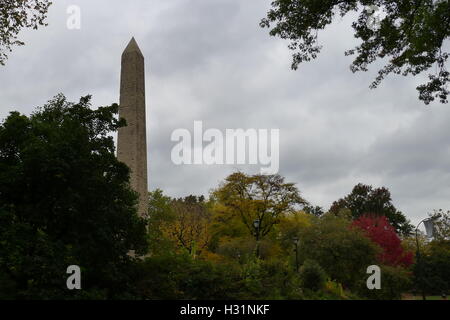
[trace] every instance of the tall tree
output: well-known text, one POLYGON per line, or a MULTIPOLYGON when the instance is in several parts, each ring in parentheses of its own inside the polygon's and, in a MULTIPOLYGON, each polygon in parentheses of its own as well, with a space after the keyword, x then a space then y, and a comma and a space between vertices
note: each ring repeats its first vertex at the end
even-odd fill
POLYGON ((63 95, 59 95, 28 117, 13 111, 0 127, 0 273, 6 275, 10 290, 11 298, 57 298, 82 297, 109 298, 121 296, 127 292, 130 272, 125 271, 132 267, 134 258, 129 255, 130 250, 135 250, 137 254, 144 254, 146 250, 145 220, 136 214, 137 194, 129 188, 129 168, 115 158, 114 142, 109 133, 116 130, 125 123, 116 119, 118 104, 90 110, 90 96, 84 97, 77 103, 69 103, 63 95), (82 290, 69 291, 66 287, 66 270, 69 265, 79 265, 82 271, 82 290))
POLYGON ((48 0, 2 0, 0 11, 0 65, 4 65, 7 58, 7 52, 12 50, 12 46, 19 46, 24 45, 24 42, 18 40, 18 35, 22 28, 27 28, 38 29, 39 26, 44 26, 48 25, 45 21, 49 7, 52 3, 48 0))
POLYGON ((259 239, 267 235, 272 229, 275 224, 279 223, 281 217, 288 213, 292 213, 296 211, 298 205, 304 205, 308 203, 300 196, 300 192, 293 183, 286 183, 281 175, 247 175, 241 172, 235 172, 226 178, 224 183, 214 192, 214 196, 220 205, 223 214, 237 217, 251 235, 259 239), (256 229, 254 223, 256 219, 260 225, 256 229))
POLYGON ((397 1, 381 0, 273 0, 272 8, 261 22, 260 26, 271 28, 270 35, 290 40, 289 49, 294 50, 292 68, 296 69, 300 63, 316 58, 322 47, 318 42, 318 32, 333 22, 336 16, 343 17, 351 12, 359 12, 359 16, 352 24, 355 37, 361 40, 361 44, 356 47, 345 52, 346 55, 358 54, 350 67, 353 72, 362 71, 367 71, 370 64, 376 61, 387 62, 378 72, 378 75, 371 85, 371 88, 376 88, 386 76, 392 73, 407 76, 429 72, 429 82, 416 87, 419 92, 419 99, 428 104, 437 98, 443 103, 447 103, 449 75, 446 65, 449 55, 446 51, 446 42, 450 33, 450 5, 448 0, 403 0, 397 1), (384 13, 385 17, 376 21, 384 13))
POLYGON ((349 195, 334 202, 330 208, 329 212, 336 215, 344 209, 350 210, 353 219, 357 219, 363 215, 368 213, 380 216, 385 216, 394 227, 398 233, 405 235, 411 234, 413 227, 409 222, 402 212, 396 209, 392 202, 391 195, 388 189, 383 187, 379 188, 373 188, 372 186, 359 183, 353 189, 349 195))

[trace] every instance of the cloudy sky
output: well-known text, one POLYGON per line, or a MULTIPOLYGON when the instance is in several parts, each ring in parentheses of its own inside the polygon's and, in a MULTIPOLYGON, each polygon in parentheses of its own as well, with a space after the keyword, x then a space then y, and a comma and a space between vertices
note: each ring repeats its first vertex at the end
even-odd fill
POLYGON ((260 166, 218 165, 174 165, 171 160, 171 150, 176 143, 170 140, 171 133, 177 128, 185 128, 192 132, 194 120, 202 120, 204 128, 231 129, 280 129, 280 172, 289 182, 296 182, 304 197, 314 204, 328 209, 333 201, 349 193, 358 182, 390 188, 395 205, 415 223, 436 208, 450 209, 450 105, 435 104, 426 106, 418 100, 415 88, 424 78, 389 77, 376 91, 368 88, 377 70, 376 65, 367 73, 352 74, 348 68, 353 58, 344 56, 344 51, 358 44, 352 36, 351 17, 340 19, 319 35, 319 41, 324 47, 318 59, 303 65, 295 72, 290 69, 291 57, 285 41, 268 36, 268 30, 258 26, 270 6, 270 0, 138 0, 130 1, 108 0, 57 0, 51 8, 47 27, 37 31, 25 30, 19 37, 27 43, 12 52, 6 66, 0 68, 0 119, 5 118, 10 110, 17 110, 27 114, 61 91, 73 102, 85 94, 93 94, 93 106, 110 104, 119 100, 120 56, 131 37, 135 35, 146 61, 147 134, 150 189, 161 188, 170 195, 206 194, 235 169, 240 169, 250 173, 259 172, 260 166), (66 26, 69 5, 78 5, 81 10, 81 30, 69 30, 66 26))

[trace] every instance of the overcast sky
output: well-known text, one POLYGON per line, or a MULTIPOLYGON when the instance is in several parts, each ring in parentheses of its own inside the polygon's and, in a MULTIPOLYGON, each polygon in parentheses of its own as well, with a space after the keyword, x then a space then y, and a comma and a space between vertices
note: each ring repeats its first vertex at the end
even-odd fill
POLYGON ((206 194, 236 168, 251 173, 259 172, 260 166, 194 165, 173 165, 170 155, 175 142, 170 141, 170 134, 177 128, 185 128, 192 132, 194 120, 202 120, 204 128, 233 129, 237 128, 280 129, 280 173, 290 182, 295 182, 307 200, 328 209, 333 201, 347 195, 358 182, 389 188, 395 205, 415 224, 436 208, 450 209, 450 106, 436 103, 428 107, 418 100, 415 87, 426 78, 389 77, 377 90, 370 90, 369 86, 377 71, 374 65, 370 72, 354 74, 348 69, 353 58, 344 56, 344 51, 356 45, 350 25, 351 17, 340 19, 319 35, 319 41, 324 47, 318 59, 303 65, 296 71, 290 70, 291 56, 286 41, 270 37, 267 30, 258 26, 270 6, 270 0, 136 0, 130 1, 108 0, 58 0, 51 6, 47 28, 23 31, 19 36, 27 45, 14 48, 6 65, 0 68, 0 118, 4 119, 12 109, 28 114, 61 91, 73 102, 87 94, 93 94, 93 106, 110 104, 119 100, 120 56, 131 37, 135 37, 145 57, 146 65, 147 135, 150 189, 160 188, 170 195, 206 194), (81 30, 70 30, 66 27, 67 7, 73 4, 81 8, 81 30))

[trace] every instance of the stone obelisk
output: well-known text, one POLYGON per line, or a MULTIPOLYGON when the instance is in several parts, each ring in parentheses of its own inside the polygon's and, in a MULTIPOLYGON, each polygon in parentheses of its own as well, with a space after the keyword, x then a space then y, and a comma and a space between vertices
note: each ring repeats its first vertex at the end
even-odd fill
POLYGON ((121 63, 120 96, 119 117, 126 119, 127 126, 118 129, 118 143, 117 154, 118 160, 127 164, 131 171, 131 175, 130 180, 132 189, 139 193, 139 198, 138 213, 142 216, 147 214, 148 201, 147 164, 146 125, 145 84, 145 76, 144 57, 135 40, 133 37, 122 54, 121 63))

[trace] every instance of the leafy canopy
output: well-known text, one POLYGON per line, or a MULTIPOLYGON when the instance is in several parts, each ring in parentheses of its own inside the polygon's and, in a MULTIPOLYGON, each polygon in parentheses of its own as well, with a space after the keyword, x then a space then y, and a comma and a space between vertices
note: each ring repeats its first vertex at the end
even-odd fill
POLYGON ((353 222, 353 225, 363 230, 369 239, 380 246, 382 249, 378 257, 379 262, 384 265, 409 267, 413 262, 413 255, 412 251, 405 251, 402 245, 401 241, 392 225, 389 222, 385 216, 379 216, 367 214, 362 216, 353 222))
POLYGON ((359 12, 359 16, 352 24, 355 37, 361 40, 360 44, 354 48, 346 51, 346 55, 357 55, 350 68, 353 72, 366 71, 371 63, 380 60, 387 63, 378 71, 378 75, 371 85, 371 88, 376 88, 386 76, 392 73, 405 76, 416 75, 429 71, 429 82, 416 87, 419 92, 419 99, 428 104, 437 98, 443 103, 447 103, 449 75, 446 65, 449 56, 445 44, 450 32, 450 5, 448 0, 402 0, 398 1, 384 0, 274 0, 266 18, 262 19, 260 25, 264 27, 271 28, 270 35, 290 40, 289 49, 294 50, 292 68, 296 70, 300 63, 316 58, 322 47, 318 42, 318 31, 331 24, 337 15, 343 17, 351 12, 359 12), (378 25, 373 25, 374 14, 386 14, 378 25))
POLYGON ((309 260, 314 260, 323 268, 331 280, 335 280, 347 287, 352 287, 359 281, 365 278, 365 274, 367 266, 374 264, 379 248, 359 230, 352 229, 350 221, 333 215, 324 215, 322 218, 312 220, 313 224, 300 232, 299 243, 299 249, 300 265, 309 260))
POLYGON ((373 188, 372 186, 359 183, 353 188, 352 192, 345 197, 334 202, 330 208, 329 212, 335 215, 339 215, 343 210, 350 210, 351 218, 356 219, 365 214, 372 214, 386 217, 398 233, 404 235, 409 235, 412 231, 413 227, 409 222, 402 212, 396 209, 392 202, 391 195, 388 189, 384 187, 378 188, 373 188))
POLYGON ((24 45, 24 42, 18 40, 17 37, 22 28, 27 28, 38 29, 39 26, 45 26, 47 25, 45 21, 49 7, 52 3, 48 0, 2 0, 0 10, 0 65, 4 65, 7 58, 7 52, 12 51, 11 47, 24 45))
POLYGON ((289 213, 295 212, 298 205, 304 205, 308 203, 300 196, 300 193, 294 183, 286 183, 281 175, 247 175, 241 172, 235 172, 226 178, 225 182, 213 193, 213 196, 222 207, 222 214, 226 216, 237 217, 251 235, 257 233, 257 238, 266 236, 272 229, 274 225, 280 223, 280 218, 289 213), (259 220, 259 228, 255 229, 253 222, 259 220))
POLYGON ((98 292, 101 297, 113 297, 125 293, 130 273, 126 272, 134 259, 127 254, 134 249, 138 254, 146 252, 146 239, 145 222, 136 212, 137 195, 129 187, 129 169, 125 164, 118 161, 114 153, 114 142, 109 133, 124 125, 124 121, 116 119, 118 104, 91 110, 90 105, 90 96, 84 97, 77 103, 69 103, 63 95, 59 95, 28 117, 13 111, 0 126, 0 273, 7 276, 3 281, 8 283, 14 295, 9 298, 55 298, 70 297, 77 294, 86 295, 98 292), (83 289, 80 293, 69 292, 65 285, 67 277, 66 268, 72 264, 81 266, 83 289))

